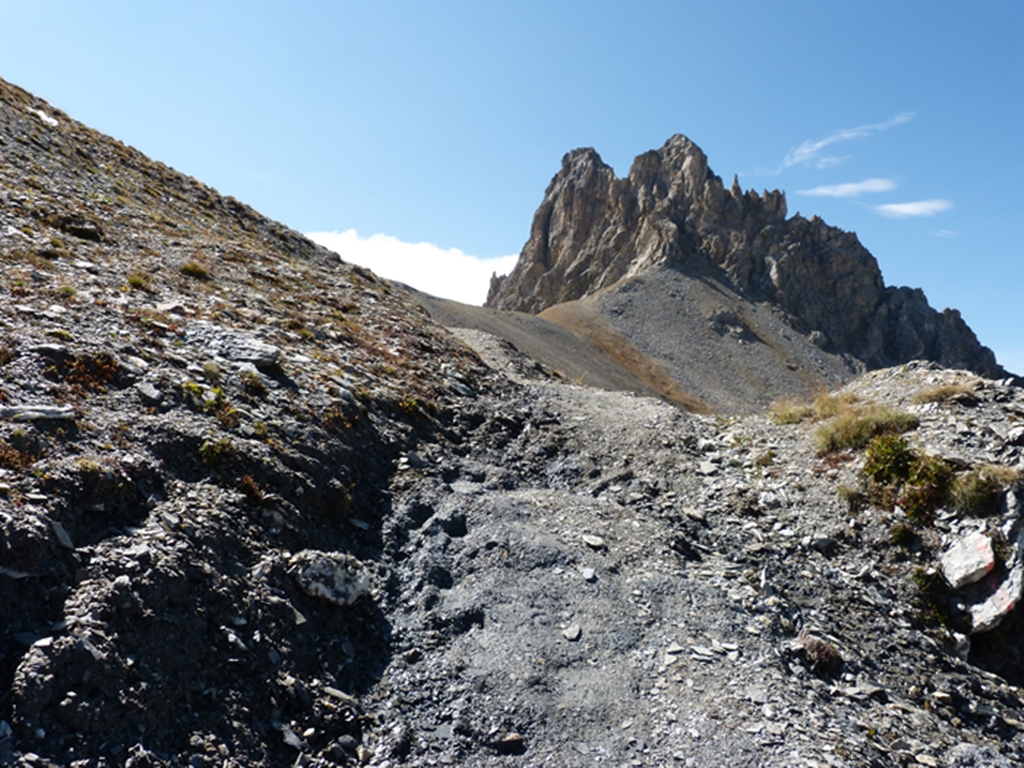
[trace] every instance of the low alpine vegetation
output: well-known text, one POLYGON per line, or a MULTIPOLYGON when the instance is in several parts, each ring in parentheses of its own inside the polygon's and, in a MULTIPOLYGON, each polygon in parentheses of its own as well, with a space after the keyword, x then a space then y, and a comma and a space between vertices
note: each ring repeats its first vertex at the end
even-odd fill
POLYGON ((913 401, 920 404, 927 403, 946 402, 958 398, 968 397, 973 399, 977 384, 972 382, 955 381, 924 389, 915 394, 913 401))
POLYGON ((819 455, 823 455, 849 449, 860 449, 866 447, 873 437, 886 434, 900 434, 918 427, 918 419, 911 414, 888 407, 876 406, 869 406, 864 408, 850 408, 842 410, 818 430, 815 436, 815 446, 819 455))
POLYGON ((1010 467, 986 464, 957 476, 950 489, 950 501, 953 507, 963 513, 975 516, 985 516, 998 513, 998 498, 1005 490, 1019 479, 1020 475, 1017 470, 1010 467))

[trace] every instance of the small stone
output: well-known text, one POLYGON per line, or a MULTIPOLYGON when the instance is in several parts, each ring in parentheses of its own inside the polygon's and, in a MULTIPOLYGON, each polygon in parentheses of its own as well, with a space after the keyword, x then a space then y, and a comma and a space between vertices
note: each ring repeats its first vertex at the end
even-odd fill
POLYGON ((826 553, 835 547, 835 541, 829 536, 822 533, 811 534, 809 538, 809 547, 821 553, 826 553))
POLYGON ((596 580, 596 571, 592 568, 586 567, 581 570, 581 574, 583 579, 588 582, 592 582, 596 580))
POLYGON ((156 306, 157 313, 166 314, 173 314, 183 316, 186 314, 186 308, 184 303, 179 300, 171 300, 169 301, 159 302, 156 306))
POLYGON ((140 382, 135 385, 135 389, 143 400, 150 404, 158 404, 162 399, 162 395, 159 389, 150 382, 140 382))
POLYGON ((767 704, 769 699, 768 693, 765 689, 754 686, 748 686, 746 690, 746 697, 752 702, 756 704, 767 704))
POLYGON ((56 537, 61 546, 67 549, 71 550, 75 549, 73 542, 61 523, 52 519, 50 523, 56 537))
POLYGON ((294 748, 301 750, 308 749, 309 745, 306 741, 294 733, 289 727, 285 726, 282 730, 283 739, 285 743, 294 748))
POLYGON ((350 753, 354 753, 357 749, 359 745, 355 737, 349 734, 344 734, 336 740, 336 742, 340 748, 350 753))
POLYGON ((580 639, 582 632, 581 628, 578 624, 573 624, 561 632, 565 638, 571 642, 575 642, 580 639))
POLYGON ((583 534, 582 537, 583 542, 594 549, 600 549, 605 546, 605 542, 603 538, 599 536, 587 534, 583 534))
POLYGON ((493 743, 493 746, 498 753, 506 755, 520 754, 524 751, 525 747, 523 738, 520 734, 513 732, 493 743))
POLYGON ((718 466, 709 461, 703 461, 698 465, 697 472, 702 475, 707 476, 715 475, 718 471, 718 466))
POLYGON ((357 759, 363 764, 367 764, 373 759, 373 750, 363 745, 356 746, 357 759))
POLYGON ((689 518, 698 522, 705 522, 705 514, 703 511, 693 507, 684 507, 683 512, 689 518))

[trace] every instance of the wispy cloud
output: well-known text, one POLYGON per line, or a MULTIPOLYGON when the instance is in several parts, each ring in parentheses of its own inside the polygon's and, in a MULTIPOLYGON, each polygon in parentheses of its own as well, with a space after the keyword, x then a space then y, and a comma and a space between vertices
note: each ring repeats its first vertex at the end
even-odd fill
POLYGON ((931 199, 912 202, 879 205, 874 207, 875 211, 885 216, 892 218, 921 217, 930 217, 954 207, 952 201, 945 199, 931 199))
POLYGON ((796 194, 816 196, 824 196, 842 198, 855 197, 865 193, 873 193, 890 191, 896 188, 896 182, 890 179, 870 178, 859 182, 820 186, 809 190, 798 190, 796 194))
POLYGON ((828 167, 842 162, 847 158, 835 156, 823 156, 823 150, 834 144, 859 139, 865 139, 888 130, 893 127, 910 121, 913 117, 913 113, 905 112, 896 115, 884 122, 837 130, 822 139, 805 141, 783 159, 782 169, 797 165, 813 165, 820 168, 828 167))
POLYGON ((946 239, 956 238, 960 236, 960 234, 958 231, 946 229, 942 229, 935 233, 935 236, 946 239))
POLYGON ((510 272, 518 259, 517 255, 486 258, 469 255, 456 248, 444 249, 429 243, 406 243, 383 233, 361 238, 355 229, 342 232, 318 232, 306 233, 310 239, 338 253, 343 260, 370 268, 382 277, 402 282, 427 293, 469 304, 482 304, 486 297, 492 271, 502 275, 510 272))

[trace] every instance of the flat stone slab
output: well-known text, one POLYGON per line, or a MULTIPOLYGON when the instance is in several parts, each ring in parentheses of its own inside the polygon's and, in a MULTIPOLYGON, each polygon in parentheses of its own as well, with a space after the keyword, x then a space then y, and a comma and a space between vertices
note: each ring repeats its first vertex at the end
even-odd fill
POLYGON ((1009 575, 986 601, 971 606, 970 611, 972 623, 971 635, 992 630, 998 626, 1006 615, 1010 613, 1019 602, 1024 591, 1024 568, 1018 567, 1013 569, 1009 575))
POLYGON ((30 421, 50 419, 59 420, 76 418, 73 406, 22 405, 9 406, 0 407, 0 418, 18 421, 30 421))
POLYGON ((980 580, 994 568, 995 560, 991 540, 982 533, 974 533, 958 541, 939 558, 943 575, 954 589, 980 580))

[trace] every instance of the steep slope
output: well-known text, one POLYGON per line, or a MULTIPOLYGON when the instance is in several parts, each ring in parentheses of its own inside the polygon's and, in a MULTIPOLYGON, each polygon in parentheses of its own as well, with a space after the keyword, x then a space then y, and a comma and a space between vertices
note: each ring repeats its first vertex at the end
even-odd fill
POLYGON ((389 477, 418 432, 443 432, 461 417, 450 407, 497 381, 466 347, 430 321, 406 294, 252 210, 76 122, 41 100, 0 80, 0 612, 0 765, 10 764, 13 752, 39 755, 37 765, 120 765, 151 750, 193 766, 216 754, 238 765, 288 765, 295 757, 290 719, 308 704, 317 708, 318 749, 341 737, 360 739, 359 705, 346 694, 371 687, 390 655, 388 622, 366 588, 383 589, 387 576, 376 571, 389 477), (318 686, 312 693, 295 681, 314 679, 318 686))
MULTIPOLYGON (((919 289, 885 287, 875 258, 860 244, 855 235, 799 215, 789 218, 783 193, 743 191, 736 180, 728 190, 709 168, 704 153, 685 137, 676 134, 660 149, 637 156, 628 176, 620 180, 592 148, 567 153, 534 218, 529 239, 512 274, 493 278, 486 306, 534 313, 562 302, 579 299, 660 265, 725 286, 752 302, 766 302, 786 313, 791 327, 831 354, 851 356, 871 369, 922 358, 992 376, 1005 375, 990 350, 980 345, 956 310, 933 311, 919 289)), ((671 307, 658 303, 651 310, 671 312, 671 307)), ((673 333, 670 324, 659 333, 673 333)))
POLYGON ((832 402, 891 405, 916 419, 912 445, 943 457, 959 478, 992 478, 982 518, 951 507, 912 519, 884 499, 868 504, 862 449, 819 455, 813 442, 823 422, 780 425, 765 416, 732 419, 690 414, 655 399, 550 381, 520 357, 513 368, 539 376, 520 384, 487 367, 404 292, 240 204, 80 125, 42 101, 0 80, 0 653, 0 764, 27 768, 344 766, 833 765, 1011 766, 1024 759, 1022 623, 1017 610, 1024 570, 1018 469, 1024 464, 1024 391, 1013 384, 918 364, 869 374, 832 402), (993 542, 992 568, 953 590, 939 580, 944 551, 980 536, 993 542))

